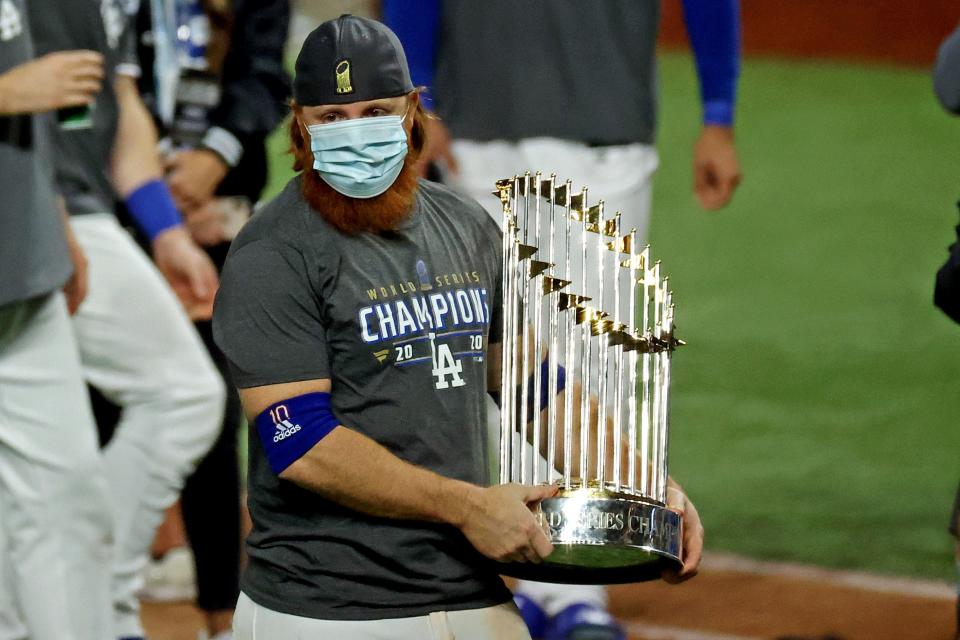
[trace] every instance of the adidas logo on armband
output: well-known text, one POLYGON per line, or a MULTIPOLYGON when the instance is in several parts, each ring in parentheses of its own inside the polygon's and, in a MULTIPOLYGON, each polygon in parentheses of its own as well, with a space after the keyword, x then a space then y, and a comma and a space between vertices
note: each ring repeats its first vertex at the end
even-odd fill
POLYGON ((294 424, 285 419, 275 425, 276 429, 276 433, 274 434, 273 441, 277 443, 287 438, 301 430, 301 426, 297 424, 294 424))

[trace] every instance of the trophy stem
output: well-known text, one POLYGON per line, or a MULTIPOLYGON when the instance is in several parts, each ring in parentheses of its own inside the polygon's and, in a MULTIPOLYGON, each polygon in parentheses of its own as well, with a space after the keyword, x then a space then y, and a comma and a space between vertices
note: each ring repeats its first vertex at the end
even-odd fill
MULTIPOLYGON (((624 347, 625 343, 622 334, 616 347, 614 367, 614 456, 614 492, 621 492, 622 470, 623 409, 622 404, 624 383, 622 379, 624 347)), ((619 253, 622 247, 618 241, 615 246, 614 257, 614 326, 616 330, 622 333, 624 330, 620 322, 621 314, 620 286, 621 282, 621 266, 619 253)), ((634 229, 629 235, 629 248, 632 255, 633 240, 636 233, 634 229)))
MULTIPOLYGON (((601 313, 593 321, 599 325, 598 345, 599 353, 597 392, 598 403, 597 440, 597 470, 596 479, 600 487, 604 485, 606 471, 607 421, 607 407, 606 403, 608 334, 604 329, 604 319, 601 313)), ((604 242, 603 200, 599 204, 600 217, 597 223, 597 249, 598 271, 597 276, 599 281, 597 309, 601 312, 604 308, 605 278, 604 259, 605 255, 604 242)))
MULTIPOLYGON (((502 250, 504 258, 501 288, 503 299, 503 326, 501 342, 501 370, 502 388, 509 389, 512 368, 512 320, 513 304, 509 294, 514 258, 513 254, 515 226, 510 203, 510 197, 505 190, 501 190, 500 195, 503 208, 503 219, 502 250)), ((500 453, 500 484, 511 482, 513 426, 509 393, 501 393, 500 426, 501 430, 500 453)))
POLYGON ((512 248, 513 254, 511 264, 509 289, 504 293, 507 295, 513 310, 510 317, 510 342, 509 355, 511 364, 508 390, 506 394, 506 399, 509 404, 509 413, 511 417, 510 432, 510 439, 512 446, 516 447, 515 455, 512 456, 511 481, 517 482, 521 479, 520 472, 523 455, 523 440, 516 442, 516 419, 525 409, 518 410, 518 399, 516 391, 519 385, 519 368, 523 365, 518 362, 518 340, 522 339, 520 316, 522 310, 518 298, 518 274, 520 267, 520 228, 518 224, 520 181, 520 177, 514 177, 514 240, 512 248))
MULTIPOLYGON (((541 445, 541 422, 539 412, 542 394, 542 372, 541 367, 542 349, 541 345, 542 335, 541 327, 542 315, 542 282, 543 278, 542 272, 535 275, 528 287, 533 286, 532 296, 534 300, 533 339, 533 408, 532 412, 533 426, 533 443, 534 451, 539 452, 541 445)), ((538 249, 541 245, 541 221, 540 217, 541 175, 538 171, 535 176, 534 231, 534 242, 538 249)), ((533 456, 533 477, 532 481, 535 485, 541 483, 541 466, 539 456, 533 456)))
POLYGON ((652 392, 653 400, 651 422, 651 446, 653 457, 651 472, 651 483, 650 492, 658 501, 661 495, 660 484, 660 472, 661 454, 659 432, 662 399, 661 394, 661 353, 657 353, 650 356, 652 372, 652 392))
MULTIPOLYGON (((579 475, 584 483, 589 476, 589 439, 590 409, 590 391, 592 343, 589 318, 581 322, 581 332, 583 347, 581 354, 581 381, 582 389, 580 407, 580 456, 579 475)), ((585 296, 589 293, 587 271, 587 229, 586 225, 587 197, 587 191, 585 187, 582 192, 581 230, 582 229, 580 248, 581 252, 581 290, 585 296)))
MULTIPOLYGON (((569 490, 572 485, 572 453, 574 420, 573 415, 573 395, 571 387, 565 395, 564 416, 564 456, 563 479, 565 489, 569 490)), ((568 179, 565 183, 565 209, 564 213, 565 225, 565 278, 572 281, 571 263, 572 245, 572 223, 571 206, 572 182, 568 179)), ((566 337, 566 346, 565 363, 568 375, 572 379, 576 371, 576 340, 573 339, 575 334, 575 310, 571 307, 567 307, 566 337)))
POLYGON ((660 468, 662 493, 661 502, 666 502, 666 495, 668 471, 669 439, 669 393, 671 382, 673 328, 672 323, 673 317, 672 294, 667 290, 664 302, 666 311, 665 316, 665 336, 668 348, 661 353, 662 361, 662 384, 663 408, 661 420, 662 448, 662 460, 660 468))
MULTIPOLYGON (((547 400, 548 430, 548 444, 547 467, 548 481, 556 468, 556 439, 558 380, 558 366, 559 360, 558 347, 558 317, 559 313, 558 304, 559 295, 555 295, 552 286, 547 299, 547 307, 549 312, 548 345, 548 396, 547 400)), ((554 263, 556 259, 555 182, 555 176, 551 174, 549 182, 549 232, 550 236, 548 261, 554 263)))
MULTIPOLYGON (((628 409, 628 437, 629 441, 628 454, 628 480, 627 485, 631 492, 637 492, 636 464, 637 456, 637 418, 638 414, 637 399, 637 349, 635 345, 629 352, 628 409)), ((631 253, 629 264, 630 272, 629 331, 630 340, 636 340, 640 335, 637 329, 638 302, 637 295, 637 288, 640 283, 638 276, 638 256, 631 253)), ((635 232, 630 235, 634 236, 635 232)))
MULTIPOLYGON (((530 324, 529 309, 529 290, 527 274, 518 274, 518 286, 522 286, 522 290, 520 306, 520 319, 517 337, 522 343, 521 359, 519 368, 520 374, 520 410, 522 417, 520 427, 520 448, 527 444, 529 434, 528 427, 531 418, 529 408, 530 379, 527 374, 530 361, 530 342, 526 327, 530 324)), ((530 176, 528 171, 523 178, 524 183, 523 194, 523 244, 529 246, 529 184, 530 176)), ((521 455, 520 483, 527 484, 531 466, 536 466, 531 456, 521 455)))

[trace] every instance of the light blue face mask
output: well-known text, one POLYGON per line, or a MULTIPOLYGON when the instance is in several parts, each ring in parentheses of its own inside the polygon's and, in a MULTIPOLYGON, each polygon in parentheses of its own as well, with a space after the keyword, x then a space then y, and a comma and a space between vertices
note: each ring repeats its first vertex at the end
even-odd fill
POLYGON ((382 194, 392 185, 401 171, 407 151, 407 135, 403 125, 404 116, 380 116, 351 119, 325 124, 307 126, 314 158, 313 167, 324 181, 337 191, 349 197, 358 198, 370 198, 382 194))

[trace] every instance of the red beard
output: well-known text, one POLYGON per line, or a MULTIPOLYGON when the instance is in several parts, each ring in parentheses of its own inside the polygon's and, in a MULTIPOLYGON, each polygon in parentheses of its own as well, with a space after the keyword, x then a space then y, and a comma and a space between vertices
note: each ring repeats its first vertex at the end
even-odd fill
POLYGON ((342 195, 325 182, 313 168, 313 156, 302 136, 294 136, 292 148, 298 168, 302 168, 301 192, 308 204, 328 222, 342 232, 348 234, 355 234, 363 232, 378 233, 396 230, 412 211, 418 187, 418 175, 415 169, 415 160, 409 152, 405 158, 402 169, 395 181, 383 194, 370 198, 354 198, 342 195))

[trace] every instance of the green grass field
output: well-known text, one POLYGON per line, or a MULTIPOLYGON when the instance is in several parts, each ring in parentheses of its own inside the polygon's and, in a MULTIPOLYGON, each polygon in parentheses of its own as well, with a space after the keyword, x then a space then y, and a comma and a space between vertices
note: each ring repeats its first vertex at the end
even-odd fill
MULTIPOLYGON (((960 193, 960 119, 950 120, 935 103, 927 74, 910 71, 803 63, 747 61, 741 83, 738 140, 745 179, 732 206, 720 214, 699 212, 691 195, 690 151, 697 128, 699 110, 692 64, 685 55, 663 56, 659 173, 655 190, 652 244, 676 290, 680 333, 690 344, 675 357, 671 468, 698 504, 705 523, 709 548, 766 558, 941 578, 953 576, 952 543, 945 529, 960 466, 960 330, 932 307, 932 281, 957 221, 952 203, 960 193)), ((270 189, 274 193, 290 175, 283 134, 271 140, 274 162, 270 189)))

